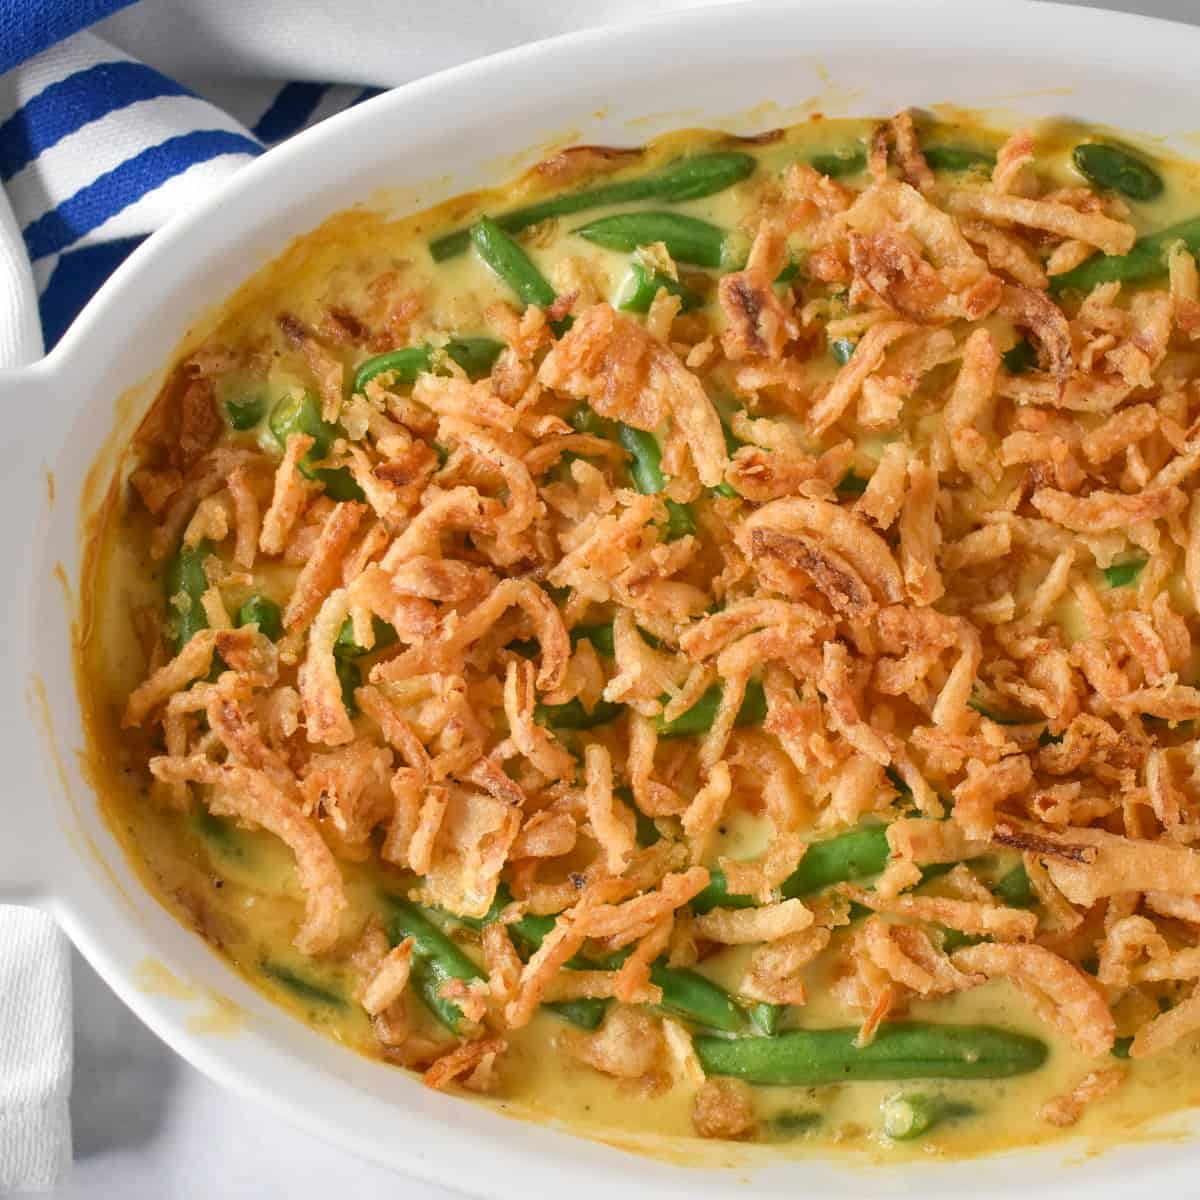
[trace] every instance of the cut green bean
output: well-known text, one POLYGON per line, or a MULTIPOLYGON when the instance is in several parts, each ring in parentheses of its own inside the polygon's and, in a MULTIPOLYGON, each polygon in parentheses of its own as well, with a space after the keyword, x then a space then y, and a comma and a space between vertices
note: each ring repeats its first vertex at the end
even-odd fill
POLYGON ((1107 585, 1111 588, 1118 588, 1128 586, 1135 582, 1140 575, 1148 560, 1144 559, 1138 559, 1105 567, 1103 572, 1107 585))
POLYGON ((483 262, 527 305, 550 307, 557 297, 554 289, 523 249, 489 217, 483 217, 471 227, 470 234, 472 243, 483 262))
POLYGON ((674 261, 712 268, 722 267, 726 231, 706 221, 679 213, 660 211, 639 211, 600 218, 572 231, 588 240, 609 249, 631 252, 642 246, 662 242, 674 261))
POLYGON ((1193 217, 1158 232, 1138 239, 1130 251, 1123 255, 1095 255, 1070 271, 1050 277, 1050 288, 1053 293, 1068 289, 1087 292, 1099 284, 1113 281, 1138 283, 1165 276, 1167 272, 1167 255, 1172 245, 1180 241, 1192 255, 1200 253, 1200 217, 1193 217))
POLYGON ((317 468, 311 472, 311 477, 323 485, 325 495, 336 501, 353 501, 364 502, 365 494, 347 467, 337 468, 317 468))
MULTIPOLYGON (((662 1002, 658 1007, 663 1011, 708 1028, 729 1032, 739 1032, 747 1025, 744 1013, 724 990, 694 970, 673 968, 660 961, 651 965, 651 982, 662 989, 662 1002)), ((527 914, 507 926, 516 947, 525 957, 535 952, 555 926, 555 917, 527 914)), ((570 970, 617 970, 632 951, 627 948, 599 961, 577 955, 565 964, 570 970)), ((513 899, 506 887, 501 885, 487 915, 481 919, 464 921, 468 926, 479 929, 494 920, 513 899)))
POLYGON ((839 365, 844 365, 849 362, 856 348, 857 342, 848 338, 838 338, 830 341, 829 348, 831 355, 839 365))
POLYGON ((703 305, 703 299, 684 284, 661 272, 649 269, 642 263, 635 261, 631 264, 630 273, 618 296, 617 307, 623 311, 641 313, 647 313, 659 289, 665 289, 669 295, 680 297, 682 311, 687 312, 703 305))
POLYGON ((619 442, 631 457, 630 475, 637 491, 643 494, 657 494, 665 488, 665 479, 661 470, 661 450, 653 434, 618 422, 617 433, 619 442))
POLYGON ((256 625, 261 633, 272 641, 276 641, 283 635, 282 611, 276 602, 261 594, 253 594, 239 608, 236 615, 235 624, 239 627, 247 625, 256 625))
POLYGON ((215 816, 204 806, 197 806, 193 811, 191 822, 194 829, 206 843, 210 851, 225 860, 235 860, 240 863, 246 863, 252 856, 246 842, 246 831, 239 829, 231 819, 215 816))
POLYGON ((999 725, 1019 725, 1035 723, 1046 719, 1040 714, 1010 712, 1000 709, 993 698, 974 693, 967 702, 969 707, 992 722, 999 725))
POLYGON ((795 1138, 804 1134, 821 1124, 823 1118, 819 1112, 802 1110, 782 1110, 767 1120, 768 1130, 779 1140, 795 1138))
MULTIPOLYGON (((889 857, 886 824, 861 827, 825 840, 810 843, 797 868, 781 885, 781 894, 787 899, 805 896, 833 884, 876 875, 884 869, 889 857)), ((724 872, 718 867, 710 868, 710 882, 691 902, 692 910, 700 915, 717 907, 740 908, 754 907, 757 901, 750 895, 729 892, 724 872)))
POLYGON ((958 173, 974 170, 990 170, 994 167, 996 159, 994 154, 965 147, 940 145, 921 148, 923 155, 930 168, 936 171, 945 171, 958 173))
MULTIPOLYGON (((397 383, 411 385, 420 373, 430 371, 433 365, 435 350, 430 344, 386 352, 365 360, 356 370, 352 391, 364 394, 367 383, 381 374, 391 373, 397 383)), ((489 337, 456 337, 449 339, 444 348, 446 355, 460 366, 470 379, 479 379, 489 374, 497 358, 504 348, 503 343, 489 337)))
POLYGON ((281 398, 272 409, 269 419, 269 428, 280 448, 285 448, 289 437, 297 432, 314 438, 312 447, 299 464, 302 472, 308 477, 312 477, 311 464, 325 457, 339 431, 336 425, 321 419, 319 402, 312 392, 306 391, 301 394, 290 393, 281 398))
POLYGON ((352 621, 348 617, 343 624, 335 641, 334 648, 335 655, 348 658, 356 658, 368 653, 373 653, 391 646, 397 642, 398 636, 394 627, 377 616, 372 616, 372 626, 374 637, 374 644, 369 650, 358 644, 355 639, 352 621))
POLYGON ((951 1101, 942 1096, 923 1093, 911 1093, 906 1095, 896 1095, 885 1100, 881 1106, 883 1131, 888 1138, 894 1140, 912 1140, 922 1136, 937 1125, 974 1114, 975 1110, 973 1106, 960 1102, 951 1101))
POLYGON ((388 936, 394 947, 407 938, 413 939, 412 974, 417 990, 432 1013, 454 1033, 460 1032, 464 1019, 458 1004, 439 995, 443 985, 452 979, 467 982, 484 977, 483 973, 451 940, 414 906, 389 895, 386 899, 388 936))
POLYGON ((181 546, 168 565, 165 582, 168 615, 173 629, 175 653, 179 653, 198 632, 209 626, 202 599, 209 586, 204 562, 214 552, 211 543, 203 539, 193 547, 181 546))
POLYGON ((362 675, 359 666, 351 659, 338 656, 335 659, 335 670, 340 686, 342 701, 349 715, 354 717, 359 711, 355 693, 358 688, 362 686, 362 675))
POLYGON ((599 700, 589 711, 577 697, 564 704, 556 705, 537 704, 534 709, 534 718, 537 723, 547 727, 559 729, 584 730, 611 723, 625 712, 625 705, 599 700))
POLYGON ((264 960, 259 965, 260 971, 266 976, 298 998, 308 1003, 343 1010, 347 1007, 346 1000, 338 994, 283 965, 264 960))
POLYGON ((267 411, 267 397, 259 392, 227 398, 223 405, 229 425, 236 431, 245 431, 257 426, 267 411))
POLYGON ((772 1038, 742 1038, 696 1037, 693 1044, 701 1064, 708 1074, 735 1076, 751 1083, 792 1086, 815 1086, 849 1081, 924 1078, 981 1079, 1011 1077, 1038 1069, 1047 1057, 1047 1046, 1038 1039, 998 1028, 982 1026, 898 1023, 881 1025, 870 1045, 857 1047, 858 1028, 791 1031, 772 1038))
POLYGON ((859 475, 854 469, 850 468, 836 486, 836 491, 843 495, 861 495, 866 489, 869 483, 869 479, 859 475))
POLYGON ((1121 1059, 1129 1059, 1131 1047, 1134 1040, 1132 1036, 1117 1037, 1110 1052, 1112 1056, 1121 1059))
POLYGON ((998 881, 993 890, 994 895, 1005 904, 1012 907, 1029 907, 1037 903, 1038 897, 1024 866, 1018 864, 998 881))
MULTIPOLYGON (((617 422, 617 436, 620 443, 631 457, 630 473, 636 489, 643 494, 657 494, 664 490, 666 482, 661 469, 661 449, 654 434, 617 422)), ((666 498, 665 504, 667 509, 666 540, 671 541, 683 536, 696 533, 695 520, 689 506, 666 498)))
POLYGON ((866 152, 861 148, 847 149, 835 152, 813 155, 808 161, 817 171, 832 178, 838 178, 858 174, 866 168, 867 162, 866 152))
MULTIPOLYGON (((722 699, 723 685, 719 682, 709 687, 691 708, 672 721, 664 721, 661 714, 655 719, 659 738, 667 739, 700 735, 708 731, 711 727, 722 699)), ((741 726, 760 724, 766 715, 766 700, 761 683, 751 680, 746 687, 744 697, 734 723, 741 726)))
POLYGON ((760 1001, 749 1008, 749 1016, 751 1023, 758 1032, 764 1036, 775 1036, 778 1032, 779 1024, 784 1010, 783 1006, 760 1001))
POLYGON ((1021 339, 1012 347, 1001 354, 1001 360, 1005 368, 1010 374, 1019 375, 1037 366, 1038 358, 1036 348, 1026 339, 1021 339))
POLYGON ((584 998, 575 1000, 551 1002, 542 1006, 547 1010, 581 1028, 590 1031, 596 1030, 603 1021, 609 1007, 609 1002, 604 999, 584 998))
POLYGON ((577 626, 570 630, 570 639, 573 646, 584 640, 590 642, 598 652, 607 657, 611 658, 615 656, 614 634, 612 622, 581 626, 577 626))
POLYGON ((1095 186, 1110 189, 1135 202, 1146 202, 1156 199, 1164 190, 1163 180, 1156 170, 1127 150, 1109 143, 1091 142, 1076 146, 1072 155, 1073 162, 1082 175, 1095 186))
MULTIPOLYGON (((741 152, 716 152, 677 159, 658 172, 554 197, 494 217, 495 224, 509 233, 516 233, 542 221, 608 205, 649 200, 677 203, 716 194, 748 177, 756 169, 757 161, 752 155, 741 152)), ((470 230, 459 230, 438 238, 429 244, 434 261, 441 261, 466 251, 470 240, 470 230)))

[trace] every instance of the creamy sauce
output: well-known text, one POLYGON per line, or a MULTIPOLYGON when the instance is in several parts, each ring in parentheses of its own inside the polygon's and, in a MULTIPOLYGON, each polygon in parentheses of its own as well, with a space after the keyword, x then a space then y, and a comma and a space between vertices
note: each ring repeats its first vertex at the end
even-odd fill
MULTIPOLYGON (((183 814, 153 800, 143 765, 157 751, 140 730, 120 730, 120 715, 129 692, 145 677, 145 656, 129 614, 162 605, 164 568, 146 551, 152 524, 121 483, 90 551, 82 652, 95 776, 105 813, 129 854, 130 864, 160 900, 255 985, 294 1015, 362 1054, 380 1055, 366 1015, 352 997, 355 975, 345 946, 314 962, 291 946, 303 903, 290 852, 275 838, 208 817, 197 804, 183 814)), ((326 302, 372 314, 371 280, 392 269, 426 304, 406 334, 409 343, 487 332, 486 307, 511 297, 502 283, 471 252, 435 265, 428 252, 429 237, 462 226, 482 212, 507 209, 568 187, 532 172, 509 188, 457 199, 426 213, 395 221, 365 210, 341 214, 298 242, 235 293, 218 325, 216 338, 238 349, 266 352, 281 307, 315 325, 326 302)), ((887 1157, 968 1156, 1065 1136, 1032 1116, 1047 1098, 1069 1090, 1095 1064, 1035 1018, 1026 1000, 1008 984, 994 983, 948 999, 912 1004, 912 1018, 989 1023, 1041 1037, 1051 1048, 1043 1069, 1014 1079, 930 1082, 920 1090, 949 1096, 976 1111, 910 1143, 887 1144, 880 1133, 879 1104, 901 1088, 895 1083, 854 1083, 821 1088, 758 1088, 759 1139, 774 1152, 826 1154, 833 1150, 887 1157)), ((565 1025, 544 1012, 512 1036, 501 1096, 483 1101, 517 1117, 553 1121, 617 1144, 663 1153, 672 1137, 691 1139, 692 1088, 678 1083, 659 1095, 613 1081, 563 1054, 546 1052, 565 1025)), ((1200 1103, 1199 1043, 1191 1039, 1166 1055, 1131 1063, 1128 1083, 1102 1103, 1089 1106, 1075 1131, 1101 1143, 1128 1140, 1162 1112, 1200 1103)), ((866 121, 812 120, 753 150, 762 165, 750 179, 719 194, 672 207, 736 231, 734 253, 747 250, 756 212, 786 163, 861 142, 871 127, 866 121)), ((565 235, 573 227, 616 210, 597 209, 539 229, 523 244, 558 290, 570 291, 581 274, 594 282, 601 297, 614 298, 626 277, 630 257, 565 235)), ((1140 230, 1153 230, 1200 211, 1200 176, 1195 165, 1154 160, 1169 184, 1162 200, 1135 206, 1131 219, 1140 230)), ((1037 129, 1037 170, 1064 185, 1079 183, 1068 156, 1085 129, 1063 123, 1037 129)), ((379 887, 402 892, 409 880, 373 859, 341 864, 356 913, 376 911, 379 887)), ((614 173, 619 178, 729 140, 699 131, 664 138, 614 173)), ((743 813, 724 826, 712 853, 749 857, 762 849, 771 827, 761 813, 743 813)), ((797 1025, 817 1027, 847 1023, 817 964, 808 980, 811 1002, 788 1018, 797 1025)), ((967 123, 938 129, 929 141, 995 151, 1004 133, 967 123)), ((735 992, 744 972, 748 951, 730 948, 704 961, 700 971, 735 992)), ((301 359, 275 351, 266 379, 272 397, 306 385, 301 359)), ((296 571, 281 567, 259 575, 254 589, 285 600, 296 571)), ((918 429, 933 430, 932 390, 914 404, 918 429)), ((469 955, 481 961, 477 934, 447 925, 469 955)), ((857 449, 864 460, 878 459, 886 439, 864 436, 857 449)), ((1064 601, 1059 617, 1065 631, 1079 624, 1073 601, 1064 601)), ((225 597, 232 611, 245 597, 234 588, 225 597)), ((997 876, 1012 862, 998 855, 992 868, 997 876)), ((833 374, 834 365, 818 361, 811 370, 833 374)))

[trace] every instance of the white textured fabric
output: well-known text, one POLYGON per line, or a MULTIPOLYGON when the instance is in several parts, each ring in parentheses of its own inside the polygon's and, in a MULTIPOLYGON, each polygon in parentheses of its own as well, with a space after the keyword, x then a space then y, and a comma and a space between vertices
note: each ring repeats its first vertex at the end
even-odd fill
POLYGON ((71 1161, 71 1135, 68 1105, 72 1060, 70 961, 68 943, 49 916, 31 909, 0 905, 0 1194, 17 1188, 46 1189, 58 1182, 71 1161))

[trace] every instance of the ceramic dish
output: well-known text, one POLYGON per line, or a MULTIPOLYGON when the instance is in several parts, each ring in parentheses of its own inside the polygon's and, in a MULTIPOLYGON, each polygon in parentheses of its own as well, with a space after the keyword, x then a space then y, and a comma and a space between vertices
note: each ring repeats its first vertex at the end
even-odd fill
POLYGON ((555 149, 576 142, 637 145, 668 129, 704 125, 749 134, 819 112, 854 116, 943 103, 996 112, 1008 122, 1064 115, 1154 135, 1165 149, 1190 157, 1190 62, 1200 31, 1140 19, 1039 3, 875 4, 736 5, 678 15, 636 27, 592 32, 524 48, 400 89, 284 145, 241 173, 226 189, 152 238, 109 282, 51 357, 0 378, 0 392, 9 409, 5 560, 16 585, 5 598, 10 660, 3 697, 9 785, 0 848, 0 891, 42 893, 80 949, 137 1014, 191 1062, 237 1091, 260 1098, 302 1126, 372 1158, 477 1195, 510 1195, 517 1185, 540 1196, 568 1183, 583 1194, 740 1196, 749 1177, 757 1194, 829 1196, 891 1193, 960 1194, 967 1168, 975 1193, 998 1196, 1035 1186, 1041 1195, 1117 1196, 1133 1175, 1182 1190, 1196 1159, 1186 1140, 1190 1120, 1184 1114, 1095 1161, 1057 1146, 960 1165, 933 1162, 883 1174, 858 1161, 812 1158, 790 1161, 728 1147, 676 1148, 646 1160, 422 1088, 413 1078, 348 1053, 270 1006, 142 891, 96 807, 88 780, 72 653, 82 543, 119 449, 153 396, 175 345, 240 281, 330 214, 361 203, 400 215, 506 177, 555 149))

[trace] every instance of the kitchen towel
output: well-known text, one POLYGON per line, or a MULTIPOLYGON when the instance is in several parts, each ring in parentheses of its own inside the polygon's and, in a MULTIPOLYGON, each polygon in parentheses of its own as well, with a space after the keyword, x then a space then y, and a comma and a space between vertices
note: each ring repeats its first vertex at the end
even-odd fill
POLYGON ((71 1021, 70 962, 68 944, 48 915, 26 907, 0 906, 0 1195, 19 1187, 40 1189, 54 1185, 71 1159, 68 1101, 71 1072, 71 1021))

